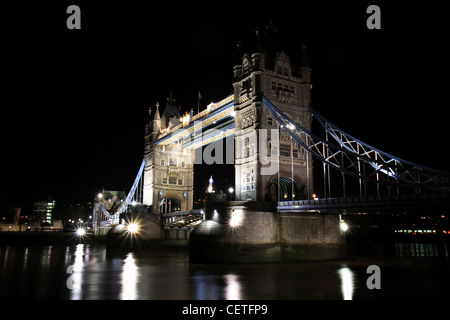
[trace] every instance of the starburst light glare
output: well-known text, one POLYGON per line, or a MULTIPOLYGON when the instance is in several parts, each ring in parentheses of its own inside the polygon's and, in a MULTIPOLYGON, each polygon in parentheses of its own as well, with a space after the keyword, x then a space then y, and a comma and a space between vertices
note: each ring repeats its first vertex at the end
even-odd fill
POLYGON ((130 223, 127 227, 127 232, 131 233, 135 233, 138 232, 138 224, 134 223, 130 223))
POLYGON ((77 228, 75 232, 78 237, 81 237, 85 235, 86 234, 86 230, 85 229, 80 227, 81 228, 77 228))

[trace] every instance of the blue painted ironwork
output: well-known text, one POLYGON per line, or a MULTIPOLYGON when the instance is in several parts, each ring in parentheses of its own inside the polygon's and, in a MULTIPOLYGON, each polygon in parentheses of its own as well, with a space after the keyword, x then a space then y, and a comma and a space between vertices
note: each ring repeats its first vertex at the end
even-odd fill
POLYGON ((144 159, 141 164, 134 182, 125 200, 119 208, 114 214, 109 213, 103 206, 104 205, 100 205, 101 210, 103 215, 105 216, 112 221, 117 220, 121 214, 125 212, 130 204, 132 200, 135 195, 137 188, 142 177, 143 170, 145 165, 145 159, 144 159))
POLYGON ((361 185, 361 181, 390 186, 416 188, 429 188, 441 191, 450 191, 450 173, 424 167, 388 154, 358 140, 339 129, 321 116, 315 110, 311 110, 314 118, 324 127, 326 134, 331 136, 338 144, 331 143, 328 139, 323 139, 309 131, 289 118, 271 103, 264 95, 262 101, 282 128, 299 144, 307 151, 329 168, 333 168, 343 174, 359 179, 361 185))

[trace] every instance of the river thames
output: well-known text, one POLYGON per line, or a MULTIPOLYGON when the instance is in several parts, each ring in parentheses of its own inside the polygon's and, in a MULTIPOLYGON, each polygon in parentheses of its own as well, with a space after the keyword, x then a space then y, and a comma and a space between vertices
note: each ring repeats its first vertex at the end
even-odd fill
POLYGON ((228 265, 189 264, 187 252, 157 252, 149 251, 127 252, 109 252, 102 244, 78 244, 70 246, 19 246, 13 245, 0 247, 0 299, 38 299, 93 300, 98 299, 121 300, 275 300, 324 299, 328 300, 371 299, 447 299, 450 285, 450 270, 449 249, 447 244, 395 243, 391 255, 381 255, 374 253, 353 258, 333 261, 228 265), (380 266, 380 289, 369 289, 366 284, 370 274, 366 271, 369 265, 380 266))

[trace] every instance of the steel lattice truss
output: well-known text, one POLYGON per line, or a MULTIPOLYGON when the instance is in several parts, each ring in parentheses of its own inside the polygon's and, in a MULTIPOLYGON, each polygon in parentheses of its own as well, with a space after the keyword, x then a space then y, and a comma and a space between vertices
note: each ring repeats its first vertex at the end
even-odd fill
POLYGON ((363 181, 384 185, 397 187, 422 188, 429 188, 442 191, 450 191, 450 173, 437 170, 412 163, 379 150, 355 138, 341 130, 325 119, 311 108, 312 115, 325 130, 326 138, 321 138, 306 129, 289 118, 273 105, 267 98, 263 97, 263 102, 282 128, 307 151, 322 162, 324 166, 340 171, 344 175, 351 176, 363 181), (333 137, 333 144, 328 138, 333 137))

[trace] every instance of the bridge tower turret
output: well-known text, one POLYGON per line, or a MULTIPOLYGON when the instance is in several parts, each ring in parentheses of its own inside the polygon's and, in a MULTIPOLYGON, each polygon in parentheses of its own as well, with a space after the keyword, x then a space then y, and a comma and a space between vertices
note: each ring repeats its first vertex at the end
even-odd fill
POLYGON ((307 198, 312 191, 312 157, 296 143, 291 141, 290 136, 277 126, 277 122, 262 102, 263 95, 284 113, 296 122, 309 130, 311 125, 311 117, 309 109, 311 102, 311 93, 310 68, 306 53, 306 47, 302 46, 302 54, 294 59, 287 55, 278 36, 276 29, 271 25, 266 27, 266 31, 264 35, 257 30, 257 45, 253 53, 244 53, 242 57, 242 63, 234 66, 234 102, 236 115, 235 154, 236 200, 249 201, 270 201, 300 199, 307 198), (267 155, 272 160, 267 165, 267 155), (279 139, 274 134, 278 129, 279 139))
POLYGON ((154 202, 154 194, 153 190, 154 184, 153 180, 154 176, 154 143, 160 133, 161 129, 161 122, 159 108, 159 104, 157 101, 155 112, 153 116, 153 120, 150 120, 152 113, 151 108, 149 108, 149 120, 145 128, 144 145, 144 152, 145 164, 144 169, 143 200, 143 205, 152 206, 154 202))
POLYGON ((175 105, 175 100, 172 95, 168 98, 163 114, 159 113, 159 103, 156 104, 156 108, 152 123, 152 130, 146 130, 146 134, 144 152, 145 164, 144 171, 143 204, 150 207, 150 213, 154 215, 176 211, 186 211, 192 209, 193 201, 193 174, 194 150, 183 148, 181 141, 167 145, 158 144, 158 140, 163 135, 172 129, 182 125, 184 116, 182 118, 175 105))
POLYGON ((161 126, 161 121, 159 109, 159 102, 156 103, 156 108, 154 117, 153 119, 152 142, 154 142, 159 134, 160 134, 161 126))

